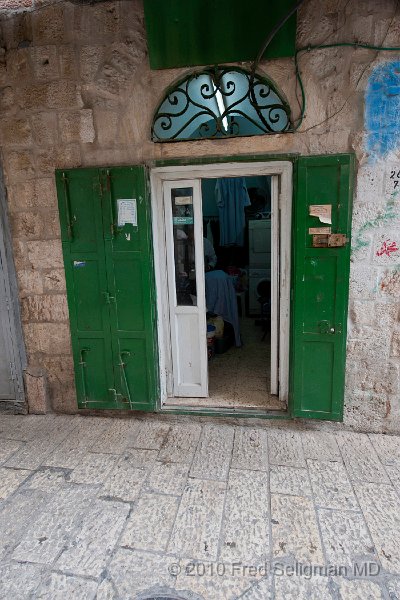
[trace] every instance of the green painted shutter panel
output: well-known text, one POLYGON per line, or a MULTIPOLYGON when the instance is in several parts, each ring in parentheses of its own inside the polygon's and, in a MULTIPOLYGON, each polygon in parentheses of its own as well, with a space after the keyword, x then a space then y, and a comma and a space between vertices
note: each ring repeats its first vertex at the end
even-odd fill
POLYGON ((102 173, 105 178, 104 214, 106 259, 109 290, 114 300, 110 303, 111 327, 116 376, 116 392, 127 400, 131 408, 138 410, 150 410, 154 409, 156 384, 155 315, 155 294, 152 257, 150 206, 146 183, 145 171, 143 167, 110 168, 102 173), (137 226, 130 223, 118 227, 118 200, 136 200, 137 214, 137 226))
POLYGON ((150 209, 146 191, 145 171, 142 167, 115 169, 75 169, 56 173, 63 250, 78 402, 79 408, 154 410, 156 390, 156 358, 154 328, 155 320, 153 296, 154 292, 150 231, 150 209), (126 225, 122 229, 117 226, 117 198, 124 199, 136 199, 138 208, 138 226, 126 225))
MULTIPOLYGON (((152 69, 157 69, 220 64, 245 61, 251 61, 255 59, 264 41, 275 25, 294 6, 294 0, 282 0, 271 2, 264 0, 252 0, 245 2, 241 0, 144 0, 144 7, 150 65, 152 69)), ((266 59, 293 56, 295 51, 296 29, 296 13, 277 32, 264 54, 266 59)))
POLYGON ((103 238, 103 230, 99 176, 97 169, 78 169, 64 172, 57 172, 56 176, 59 204, 62 243, 66 278, 77 395, 79 408, 108 408, 110 395, 109 389, 114 387, 113 359, 112 354, 109 309, 104 299, 107 288, 107 279, 103 238))
POLYGON ((350 240, 352 201, 353 156, 349 154, 335 156, 309 157, 300 158, 298 162, 297 189, 294 212, 294 254, 293 295, 291 403, 294 416, 320 419, 341 420, 343 415, 346 345, 346 332, 350 255, 350 240), (332 205, 332 233, 344 233, 349 240, 344 247, 313 247, 313 237, 309 232, 309 228, 330 226, 320 222, 318 218, 309 214, 311 205, 327 205, 332 205))

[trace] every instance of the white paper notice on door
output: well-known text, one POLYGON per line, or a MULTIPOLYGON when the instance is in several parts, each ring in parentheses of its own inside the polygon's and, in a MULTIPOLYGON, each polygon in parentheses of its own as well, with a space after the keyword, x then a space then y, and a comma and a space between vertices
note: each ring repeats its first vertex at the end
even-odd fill
POLYGON ((309 205, 309 215, 319 218, 320 222, 327 224, 332 224, 332 205, 328 204, 329 205, 309 205))
POLYGON ((132 224, 133 226, 137 226, 137 203, 136 199, 117 199, 118 215, 118 227, 122 227, 128 224, 132 224))

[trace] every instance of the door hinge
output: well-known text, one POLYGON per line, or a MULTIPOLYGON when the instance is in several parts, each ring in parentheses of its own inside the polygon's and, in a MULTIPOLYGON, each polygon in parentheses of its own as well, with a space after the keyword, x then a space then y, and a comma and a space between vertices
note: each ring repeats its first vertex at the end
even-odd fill
POLYGON ((70 206, 68 191, 68 179, 65 173, 63 171, 62 176, 64 195, 64 204, 66 220, 67 231, 67 235, 70 240, 74 239, 73 238, 73 227, 70 206))

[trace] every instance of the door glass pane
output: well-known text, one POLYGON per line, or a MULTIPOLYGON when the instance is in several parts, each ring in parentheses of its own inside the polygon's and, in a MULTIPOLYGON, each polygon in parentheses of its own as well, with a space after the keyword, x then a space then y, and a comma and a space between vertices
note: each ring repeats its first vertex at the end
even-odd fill
POLYGON ((178 306, 197 306, 196 285, 195 256, 194 223, 193 200, 193 187, 186 188, 172 188, 171 193, 172 209, 174 252, 175 270, 176 300, 178 306))

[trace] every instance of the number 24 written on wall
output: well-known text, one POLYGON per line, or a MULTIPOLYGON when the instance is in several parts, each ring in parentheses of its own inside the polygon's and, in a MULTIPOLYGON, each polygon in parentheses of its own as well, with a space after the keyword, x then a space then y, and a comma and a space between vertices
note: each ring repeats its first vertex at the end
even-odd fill
POLYGON ((393 181, 393 188, 396 189, 399 187, 400 177, 400 170, 396 171, 395 170, 391 170, 390 175, 390 179, 394 180, 393 181))

